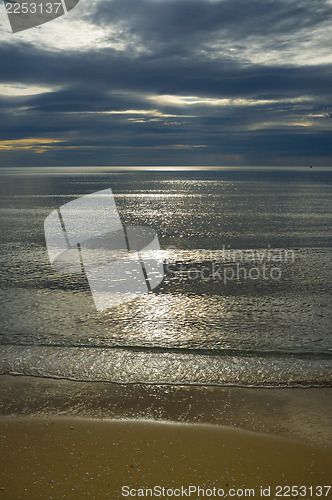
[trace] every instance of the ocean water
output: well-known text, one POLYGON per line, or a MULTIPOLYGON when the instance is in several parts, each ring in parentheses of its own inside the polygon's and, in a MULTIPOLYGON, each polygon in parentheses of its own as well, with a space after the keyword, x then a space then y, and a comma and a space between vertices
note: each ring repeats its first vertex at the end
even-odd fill
POLYGON ((34 169, 0 170, 0 234, 1 290, 0 373, 123 383, 198 384, 253 386, 326 386, 332 383, 332 302, 331 298, 332 216, 332 169, 225 169, 218 171, 116 171, 104 168, 34 169), (96 311, 86 277, 82 274, 63 274, 53 270, 48 259, 44 233, 44 220, 52 211, 81 196, 108 188, 112 189, 123 225, 141 225, 153 228, 158 235, 161 249, 157 253, 164 263, 165 279, 155 290, 132 301, 101 312, 96 311))

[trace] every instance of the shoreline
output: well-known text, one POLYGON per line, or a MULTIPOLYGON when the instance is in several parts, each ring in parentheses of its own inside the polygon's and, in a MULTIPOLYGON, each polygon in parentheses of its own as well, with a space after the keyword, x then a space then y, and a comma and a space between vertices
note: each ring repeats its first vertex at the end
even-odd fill
POLYGON ((332 446, 332 431, 330 415, 332 414, 332 388, 267 388, 173 385, 125 384, 106 382, 81 382, 62 379, 56 379, 10 375, 0 375, 0 417, 52 417, 118 420, 130 420, 196 424, 209 424, 278 436, 324 446, 332 446))

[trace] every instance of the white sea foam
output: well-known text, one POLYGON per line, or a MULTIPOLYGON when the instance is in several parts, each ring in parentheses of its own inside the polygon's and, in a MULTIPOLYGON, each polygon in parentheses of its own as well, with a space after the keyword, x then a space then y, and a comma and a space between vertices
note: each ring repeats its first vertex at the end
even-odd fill
POLYGON ((206 385, 228 385, 266 387, 295 386, 325 386, 332 385, 332 360, 319 358, 303 359, 293 356, 242 356, 218 354, 205 354, 199 353, 128 349, 113 349, 46 347, 26 347, 8 346, 1 348, 0 369, 1 374, 23 375, 41 377, 62 378, 85 381, 103 381, 126 384, 138 383, 153 384, 206 385))

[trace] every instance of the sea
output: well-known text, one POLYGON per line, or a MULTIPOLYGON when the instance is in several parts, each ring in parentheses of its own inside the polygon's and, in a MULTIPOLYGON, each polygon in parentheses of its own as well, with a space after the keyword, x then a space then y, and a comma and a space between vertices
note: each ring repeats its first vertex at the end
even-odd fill
POLYGON ((332 267, 332 169, 302 167, 292 168, 262 168, 128 169, 100 167, 37 168, 0 168, 0 286, 1 290, 0 373, 85 381, 101 381, 118 383, 239 386, 248 387, 330 387, 332 380, 332 267), (97 311, 85 273, 60 272, 52 268, 46 246, 44 224, 46 217, 66 203, 105 189, 112 190, 121 222, 125 226, 144 226, 153 229, 158 237, 160 249, 155 250, 158 259, 162 262, 164 277, 159 285, 134 299, 102 311, 97 311))

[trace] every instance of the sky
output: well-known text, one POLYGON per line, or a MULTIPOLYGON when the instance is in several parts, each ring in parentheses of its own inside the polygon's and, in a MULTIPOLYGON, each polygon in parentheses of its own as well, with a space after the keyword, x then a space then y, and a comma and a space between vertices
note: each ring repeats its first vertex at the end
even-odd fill
POLYGON ((41 26, 15 34, 11 33, 3 2, 0 10, 0 167, 51 166, 267 166, 332 165, 331 114, 332 72, 332 0, 80 0, 79 4, 66 15, 41 26))

